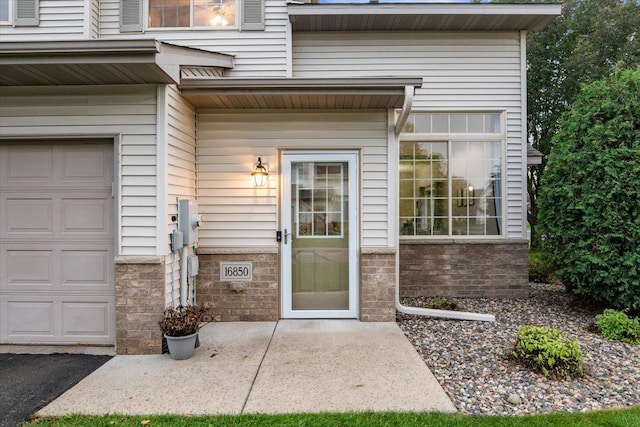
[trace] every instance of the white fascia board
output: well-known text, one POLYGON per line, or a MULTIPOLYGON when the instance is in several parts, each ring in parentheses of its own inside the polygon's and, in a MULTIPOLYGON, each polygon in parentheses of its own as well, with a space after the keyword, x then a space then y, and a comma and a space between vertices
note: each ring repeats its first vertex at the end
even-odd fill
POLYGON ((348 78, 276 78, 254 79, 222 79, 212 80, 208 79, 203 81, 193 80, 185 81, 180 85, 182 89, 254 89, 258 88, 263 89, 319 89, 342 88, 346 89, 377 88, 401 88, 403 91, 406 86, 421 87, 422 83, 422 77, 352 77, 348 78))
POLYGON ((562 10, 562 3, 510 4, 462 4, 440 3, 408 4, 400 3, 398 4, 358 4, 354 5, 348 4, 312 5, 306 4, 302 5, 288 4, 289 15, 301 16, 328 15, 439 15, 445 16, 472 15, 529 15, 533 16, 560 15, 562 10))

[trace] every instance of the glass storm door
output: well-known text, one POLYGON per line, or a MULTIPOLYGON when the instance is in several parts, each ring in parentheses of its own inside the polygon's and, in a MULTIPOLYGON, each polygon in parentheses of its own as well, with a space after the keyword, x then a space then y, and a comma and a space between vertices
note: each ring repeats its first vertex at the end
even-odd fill
POLYGON ((357 218, 357 153, 325 153, 283 154, 282 259, 283 284, 282 295, 282 316, 286 318, 357 318, 358 225, 357 218))

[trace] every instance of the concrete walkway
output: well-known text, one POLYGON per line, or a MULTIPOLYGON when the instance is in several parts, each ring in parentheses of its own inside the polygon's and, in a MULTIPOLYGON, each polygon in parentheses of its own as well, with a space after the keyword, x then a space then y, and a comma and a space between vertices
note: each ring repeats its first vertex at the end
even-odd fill
POLYGON ((351 320, 287 320, 276 322, 244 322, 216 323, 205 326, 200 333, 201 345, 190 360, 174 361, 167 355, 135 356, 116 356, 38 413, 44 416, 120 413, 127 414, 185 414, 192 415, 215 414, 374 411, 427 411, 456 412, 452 402, 395 323, 368 323, 351 320))

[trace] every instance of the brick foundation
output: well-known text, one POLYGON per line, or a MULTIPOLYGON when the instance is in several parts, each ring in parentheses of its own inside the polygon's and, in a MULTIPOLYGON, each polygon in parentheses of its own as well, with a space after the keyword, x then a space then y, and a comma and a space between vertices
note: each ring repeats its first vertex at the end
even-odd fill
POLYGON ((116 350, 118 354, 160 354, 162 349, 162 334, 157 322, 162 318, 164 309, 165 265, 162 257, 130 257, 122 256, 115 259, 116 278, 116 350))
POLYGON ((364 251, 361 254, 360 265, 361 271, 360 276, 360 319, 363 321, 394 321, 396 313, 395 308, 395 276, 396 272, 395 263, 395 252, 390 252, 368 253, 364 251))
POLYGON ((237 254, 209 253, 207 249, 198 249, 199 263, 199 273, 197 277, 196 296, 198 303, 207 303, 212 306, 215 319, 219 321, 275 321, 279 319, 279 260, 277 252, 269 253, 262 252, 237 254), (240 292, 229 290, 230 282, 220 282, 219 261, 248 261, 252 262, 253 280, 245 282, 237 281, 244 285, 244 290, 240 292))
POLYGON ((400 246, 400 297, 432 296, 447 297, 527 298, 529 292, 528 275, 528 244, 526 240, 458 241, 460 240, 449 240, 445 241, 422 241, 402 242, 400 246))

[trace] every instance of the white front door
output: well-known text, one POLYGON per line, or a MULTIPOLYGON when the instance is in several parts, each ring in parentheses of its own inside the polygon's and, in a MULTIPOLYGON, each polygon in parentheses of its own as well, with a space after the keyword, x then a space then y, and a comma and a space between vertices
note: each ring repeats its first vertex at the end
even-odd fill
POLYGON ((357 274, 358 270, 358 161, 358 154, 349 152, 309 152, 305 153, 284 153, 282 165, 283 188, 282 211, 282 317, 287 318, 356 318, 358 314, 357 274))

